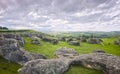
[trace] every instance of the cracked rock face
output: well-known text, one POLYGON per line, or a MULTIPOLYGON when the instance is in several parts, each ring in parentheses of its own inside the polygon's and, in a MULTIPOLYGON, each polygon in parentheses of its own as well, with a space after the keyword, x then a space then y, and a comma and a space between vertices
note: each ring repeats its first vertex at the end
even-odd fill
POLYGON ((120 74, 120 57, 115 56, 103 53, 92 53, 90 54, 85 54, 77 56, 72 63, 73 64, 77 64, 78 66, 78 64, 83 66, 89 68, 100 70, 101 70, 106 74, 120 74))
POLYGON ((17 63, 22 65, 27 62, 31 60, 38 59, 46 59, 46 57, 45 56, 40 54, 30 53, 26 51, 22 48, 20 46, 18 41, 14 39, 6 39, 2 40, 1 38, 0 43, 0 55, 4 57, 6 59, 17 63))
POLYGON ((22 68, 18 70, 19 74, 61 74, 67 70, 68 70, 70 63, 70 61, 68 61, 65 59, 48 59, 50 60, 46 59, 37 59, 39 60, 34 60, 27 62, 24 66, 23 68, 22 66, 22 68))

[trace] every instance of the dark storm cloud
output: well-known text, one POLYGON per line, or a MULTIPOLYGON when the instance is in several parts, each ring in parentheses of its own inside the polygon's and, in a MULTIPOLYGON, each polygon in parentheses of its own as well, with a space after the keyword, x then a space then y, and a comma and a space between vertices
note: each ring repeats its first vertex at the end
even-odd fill
MULTIPOLYGON (((15 29, 22 28, 39 29, 43 30, 45 29, 58 31, 62 29, 63 26, 64 30, 91 30, 94 28, 96 29, 94 30, 99 30, 103 29, 104 25, 109 25, 108 27, 114 30, 120 28, 120 26, 115 24, 119 24, 120 22, 118 21, 120 18, 120 1, 118 0, 0 0, 0 24, 4 25, 8 27, 17 28, 15 29), (100 27, 97 26, 100 24, 100 27)), ((108 29, 107 29, 105 30, 110 30, 108 29)))

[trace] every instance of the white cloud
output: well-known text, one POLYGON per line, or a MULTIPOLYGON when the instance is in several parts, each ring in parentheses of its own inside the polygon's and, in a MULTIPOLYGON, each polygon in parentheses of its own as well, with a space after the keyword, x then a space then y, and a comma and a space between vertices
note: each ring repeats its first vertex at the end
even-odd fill
POLYGON ((120 21, 120 0, 9 0, 11 1, 5 0, 0 0, 0 24, 12 28, 20 29, 20 28, 24 29, 25 28, 41 30, 54 31, 90 31, 98 31, 98 30, 102 31, 119 30, 120 26, 119 27, 120 21))

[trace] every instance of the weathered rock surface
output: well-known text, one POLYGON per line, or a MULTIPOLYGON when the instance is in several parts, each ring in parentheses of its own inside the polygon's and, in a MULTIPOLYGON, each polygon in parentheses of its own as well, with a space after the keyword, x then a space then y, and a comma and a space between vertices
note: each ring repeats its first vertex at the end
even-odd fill
POLYGON ((55 56, 57 56, 59 58, 64 58, 62 57, 70 58, 74 58, 74 57, 79 55, 76 51, 70 48, 62 47, 64 48, 60 48, 55 51, 55 56))
POLYGON ((115 41, 114 42, 115 45, 119 45, 120 47, 120 37, 115 41))
POLYGON ((72 63, 72 64, 81 65, 85 67, 94 69, 101 70, 106 74, 120 74, 120 57, 115 56, 103 53, 93 53, 89 54, 83 54, 76 57, 72 63))
POLYGON ((24 66, 23 68, 22 66, 22 68, 18 70, 19 74, 61 74, 65 72, 67 70, 68 70, 70 63, 71 62, 65 59, 48 59, 50 60, 46 59, 48 60, 39 59, 38 60, 34 60, 27 62, 24 66))
POLYGON ((101 39, 97 38, 89 38, 88 41, 88 43, 93 44, 99 44, 103 41, 101 39))
POLYGON ((67 48, 60 48, 56 50, 55 55, 59 58, 57 59, 52 59, 42 60, 44 59, 33 60, 26 63, 22 68, 18 70, 19 72, 19 74, 61 74, 68 70, 70 65, 80 65, 85 67, 94 69, 101 70, 106 74, 120 74, 120 57, 115 56, 101 52, 99 52, 100 50, 98 51, 97 49, 94 53, 88 54, 80 54, 80 55, 75 51, 73 49, 67 48))
POLYGON ((80 46, 80 45, 79 41, 69 41, 68 43, 69 45, 80 46))
POLYGON ((38 59, 44 59, 47 58, 43 55, 39 54, 30 53, 26 51, 22 48, 21 47, 18 42, 17 40, 13 39, 3 39, 5 40, 0 40, 0 55, 4 57, 5 59, 18 63, 22 65, 27 62, 31 60, 38 59))
POLYGON ((31 41, 32 44, 40 45, 39 39, 37 37, 33 37, 31 41))

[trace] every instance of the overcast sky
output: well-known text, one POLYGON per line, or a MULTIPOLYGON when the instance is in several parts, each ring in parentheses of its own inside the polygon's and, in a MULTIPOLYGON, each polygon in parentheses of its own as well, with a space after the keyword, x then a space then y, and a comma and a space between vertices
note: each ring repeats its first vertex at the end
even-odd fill
POLYGON ((0 25, 15 29, 33 29, 43 31, 119 31, 120 29, 120 0, 0 0, 0 25))

